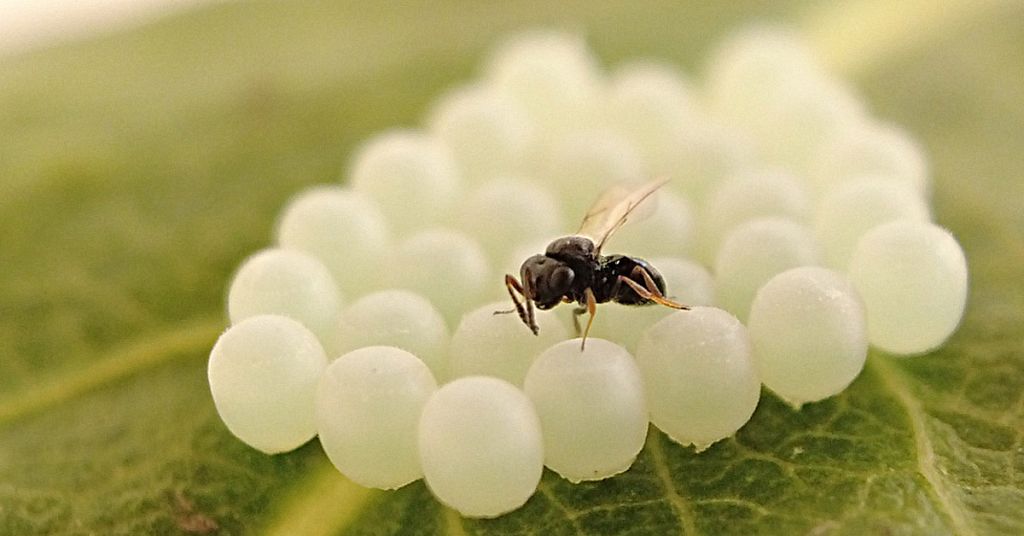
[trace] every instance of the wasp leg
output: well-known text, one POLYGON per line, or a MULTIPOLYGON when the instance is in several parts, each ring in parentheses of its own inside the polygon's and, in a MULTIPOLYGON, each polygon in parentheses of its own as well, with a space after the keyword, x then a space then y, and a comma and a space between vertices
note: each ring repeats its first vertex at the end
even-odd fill
POLYGON ((583 314, 587 312, 587 308, 585 306, 581 306, 573 309, 573 321, 575 336, 579 338, 582 334, 582 328, 580 324, 579 317, 583 314))
MULTIPOLYGON (((538 326, 533 322, 532 303, 530 299, 519 282, 514 276, 507 274, 505 277, 505 281, 508 292, 515 306, 515 310, 518 314, 522 322, 529 327, 536 336, 539 331, 538 326), (523 296, 526 302, 525 308, 518 298, 517 293, 523 296)), ((498 310, 495 314, 503 314, 503 312, 498 310)))
POLYGON ((678 303, 667 298, 661 293, 650 274, 645 269, 640 266, 636 266, 631 275, 635 276, 639 274, 644 279, 645 287, 642 287, 632 279, 619 275, 618 281, 626 284, 632 288, 637 294, 643 298, 664 306, 681 310, 690 310, 689 306, 678 303))
POLYGON ((581 347, 581 353, 585 348, 585 343, 593 322, 596 312, 596 299, 592 290, 588 287, 585 291, 586 301, 586 310, 589 314, 588 322, 582 336, 581 347))

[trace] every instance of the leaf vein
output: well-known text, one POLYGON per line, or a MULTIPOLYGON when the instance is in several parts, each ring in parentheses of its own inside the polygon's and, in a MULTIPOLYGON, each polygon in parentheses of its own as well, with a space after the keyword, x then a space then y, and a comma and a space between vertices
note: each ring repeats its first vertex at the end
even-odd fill
POLYGON ((952 494, 936 466, 936 454, 926 430, 926 420, 928 416, 922 406, 910 392, 901 371, 883 358, 875 358, 871 361, 875 368, 880 369, 879 377, 886 388, 892 392, 906 411, 911 423, 916 452, 916 456, 919 474, 928 482, 935 494, 938 504, 952 523, 955 533, 965 535, 976 533, 966 519, 963 506, 952 494))
POLYGON ((4 424, 53 406, 142 371, 170 361, 179 356, 209 346, 213 340, 224 328, 223 319, 202 317, 169 331, 150 336, 140 341, 135 341, 122 348, 113 350, 108 357, 96 361, 80 369, 67 370, 39 384, 20 389, 0 399, 0 425, 4 424))
POLYGON ((660 433, 654 432, 649 437, 647 443, 655 473, 663 485, 670 504, 678 519, 680 528, 687 534, 698 534, 694 522, 692 510, 683 496, 679 494, 671 477, 671 472, 666 462, 666 458, 662 444, 663 439, 660 433))

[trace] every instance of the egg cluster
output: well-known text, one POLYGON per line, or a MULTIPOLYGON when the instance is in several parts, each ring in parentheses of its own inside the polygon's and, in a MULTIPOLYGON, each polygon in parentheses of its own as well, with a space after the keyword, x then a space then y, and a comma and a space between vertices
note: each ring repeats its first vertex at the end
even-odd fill
POLYGON ((227 298, 231 324, 209 356, 209 381, 218 412, 234 436, 267 454, 288 451, 317 436, 329 458, 345 476, 364 486, 391 490, 422 478, 439 500, 467 516, 493 517, 518 508, 535 492, 544 466, 573 482, 606 478, 627 470, 643 447, 650 421, 678 443, 702 449, 735 433, 753 414, 763 385, 795 407, 836 395, 852 382, 863 368, 869 345, 894 355, 922 354, 942 344, 956 328, 964 310, 968 283, 964 253, 949 232, 930 222, 928 165, 919 145, 903 131, 870 116, 850 88, 823 72, 797 38, 776 29, 752 29, 733 36, 714 51, 701 80, 686 79, 669 64, 633 61, 606 73, 579 37, 557 33, 531 33, 508 42, 489 59, 480 78, 449 93, 432 108, 422 128, 384 132, 359 148, 340 186, 320 186, 301 193, 286 206, 276 228, 276 246, 247 258, 235 275, 227 298), (539 312, 537 337, 513 314, 493 314, 511 307, 502 278, 556 237, 570 234, 593 200, 610 186, 668 178, 670 182, 602 250, 645 258, 664 276, 670 298, 694 306, 691 311, 601 304, 585 350, 571 335, 570 306, 539 312))

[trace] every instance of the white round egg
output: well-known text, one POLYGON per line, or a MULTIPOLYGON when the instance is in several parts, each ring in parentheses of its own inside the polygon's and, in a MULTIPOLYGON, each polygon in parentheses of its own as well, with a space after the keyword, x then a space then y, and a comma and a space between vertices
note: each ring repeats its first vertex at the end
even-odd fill
POLYGON ((349 479, 365 487, 384 489, 396 489, 422 477, 417 444, 419 418, 426 401, 438 387, 430 371, 420 359, 404 350, 387 346, 368 346, 343 355, 328 366, 316 390, 316 419, 318 435, 323 449, 334 466, 349 479))
POLYGON ((750 419, 759 401, 760 383, 751 355, 750 343, 746 329, 734 316, 723 310, 711 307, 696 307, 689 311, 678 311, 661 320, 644 333, 637 347, 636 359, 643 376, 652 423, 680 445, 694 445, 699 452, 722 438, 731 436, 750 419))
POLYGON ((784 85, 774 93, 754 122, 748 126, 756 139, 766 161, 802 174, 812 174, 817 164, 817 159, 823 147, 847 135, 849 131, 858 129, 864 121, 865 114, 862 103, 848 88, 837 81, 823 76, 811 76, 787 78, 784 85))
POLYGON ((539 333, 536 337, 514 312, 506 314, 495 314, 496 311, 512 310, 514 304, 509 300, 494 302, 467 313, 462 319, 452 337, 450 351, 450 368, 452 377, 485 375, 497 377, 520 386, 532 362, 541 351, 567 338, 568 332, 554 312, 535 310, 539 333))
POLYGON ((540 165, 540 175, 556 193, 570 221, 574 223, 581 221, 595 200, 609 188, 626 183, 640 183, 648 179, 641 156, 630 142, 616 133, 606 130, 590 130, 571 133, 552 143, 550 151, 540 165))
POLYGON ((889 223, 874 228, 862 237, 855 248, 849 267, 849 276, 865 303, 868 321, 868 337, 873 346, 890 353, 904 355, 925 353, 941 345, 956 329, 964 313, 968 291, 968 270, 963 250, 949 231, 928 222, 903 220, 889 223))
POLYGON ((708 117, 702 116, 693 123, 673 151, 649 163, 649 174, 655 177, 667 177, 672 180, 666 187, 684 195, 691 202, 702 204, 713 187, 741 170, 748 169, 758 164, 755 144, 749 134, 743 130, 708 117))
POLYGON ((807 44, 794 33, 770 27, 758 27, 747 29, 725 40, 712 56, 708 74, 708 100, 713 113, 753 134, 763 156, 771 163, 799 172, 809 171, 820 146, 839 136, 861 120, 864 114, 860 101, 845 87, 828 77, 814 59, 807 44))
POLYGON ((301 324, 287 317, 276 315, 259 315, 240 321, 221 335, 212 349, 208 365, 208 380, 218 414, 232 434, 254 448, 269 454, 289 451, 299 447, 316 435, 314 412, 314 395, 318 381, 327 365, 326 356, 315 336, 301 324))
POLYGON ((682 256, 690 254, 694 250, 695 234, 695 224, 692 210, 687 200, 664 187, 652 196, 652 200, 655 205, 650 215, 636 220, 630 220, 629 224, 618 230, 608 241, 603 250, 607 253, 619 253, 645 257, 658 255, 669 256, 682 256))
POLYGON ((820 255, 818 246, 811 231, 804 226, 788 220, 773 218, 751 220, 735 228, 726 238, 715 259, 716 296, 720 306, 745 321, 749 313, 750 305, 758 289, 775 275, 790 268, 818 264, 820 255))
POLYGON ((526 179, 498 178, 482 184, 461 201, 455 220, 459 228, 478 241, 491 259, 496 262, 503 261, 509 250, 510 245, 552 236, 566 230, 561 206, 551 191, 538 183, 526 179))
POLYGON ((448 148, 437 140, 420 131, 388 131, 372 139, 356 151, 350 173, 350 184, 354 190, 363 193, 374 200, 394 231, 402 236, 426 226, 447 220, 451 203, 462 186, 455 162, 448 148))
POLYGON ((257 252, 245 260, 233 277, 228 294, 228 313, 233 324, 250 317, 262 314, 280 314, 297 320, 319 337, 321 341, 329 340, 332 328, 341 306, 339 291, 328 269, 318 259, 299 251, 274 248, 257 252))
POLYGON ((291 200, 283 210, 277 228, 277 241, 280 246, 305 252, 319 259, 330 271, 340 290, 347 296, 356 296, 373 289, 380 280, 380 265, 391 245, 387 224, 376 203, 367 196, 343 187, 325 187, 321 186, 304 191, 291 200))
POLYGON ((693 122, 697 107, 694 91, 675 67, 652 61, 636 61, 624 65, 615 70, 607 95, 607 111, 609 127, 627 137, 648 161, 661 161, 668 153, 677 150, 680 138, 693 122))
POLYGON ((706 71, 707 101, 717 115, 747 122, 761 110, 776 88, 782 85, 787 78, 804 75, 809 71, 814 71, 817 67, 809 47, 794 33, 773 27, 761 26, 746 28, 727 37, 713 50, 706 71))
POLYGON ((679 303, 692 306, 710 306, 715 304, 714 278, 705 266, 692 260, 675 257, 654 257, 648 260, 661 274, 666 283, 666 296, 679 303))
POLYGON ((823 251, 824 260, 828 266, 843 271, 847 269, 854 249, 862 236, 876 226, 896 220, 930 221, 930 211, 928 205, 919 192, 905 184, 886 179, 876 178, 847 182, 828 192, 820 201, 815 220, 815 232, 823 251))
POLYGON ((488 84, 514 100, 525 109, 530 119, 538 128, 538 134, 544 138, 556 137, 575 129, 582 123, 590 123, 596 103, 602 76, 598 62, 580 36, 560 32, 536 31, 521 35, 508 41, 498 48, 488 62, 485 78, 488 84))
POLYGON ((437 228, 419 232, 400 243, 392 256, 387 276, 392 287, 413 290, 425 296, 442 314, 450 325, 454 325, 465 311, 467 304, 477 304, 489 286, 501 286, 500 280, 492 279, 490 265, 484 252, 478 243, 463 233, 449 229, 437 228))
POLYGON ((496 378, 476 376, 456 380, 441 387, 428 399, 421 416, 418 429, 419 454, 427 486, 440 501, 467 517, 495 517, 519 508, 534 494, 542 476, 544 455, 540 421, 529 398, 513 385, 496 378))
POLYGON ((479 182, 505 175, 523 168, 524 160, 530 158, 535 134, 534 127, 524 109, 510 97, 485 86, 472 86, 457 89, 444 97, 432 110, 428 122, 430 131, 445 143, 452 153, 464 178, 471 182, 479 182))
POLYGON ((366 295, 345 308, 339 316, 332 348, 332 357, 366 346, 394 346, 414 354, 426 364, 437 379, 444 380, 448 374, 448 357, 449 331, 442 315, 425 297, 412 291, 397 289, 389 289, 366 295))
POLYGON ((931 191, 927 158, 921 146, 903 130, 892 125, 864 122, 856 128, 850 129, 820 148, 815 162, 817 167, 812 175, 817 181, 818 188, 823 194, 838 186, 867 177, 883 178, 911 189, 924 199, 931 191))
POLYGON ((630 467, 645 443, 648 425, 648 417, 641 374, 632 356, 623 347, 602 339, 589 338, 582 352, 579 339, 567 340, 550 347, 538 356, 525 377, 524 390, 534 404, 540 419, 544 440, 545 465, 571 482, 605 479, 625 471, 630 467))
POLYGON ((852 285, 839 273, 820 267, 800 267, 783 272, 773 278, 759 290, 752 306, 748 323, 754 358, 763 383, 784 400, 798 408, 804 403, 817 401, 841 393, 863 370, 867 352, 867 339, 864 307, 852 285))
POLYGON ((701 249, 703 258, 712 260, 725 237, 729 232, 742 223, 759 218, 772 217, 786 218, 799 223, 805 222, 809 219, 810 202, 803 186, 796 177, 784 171, 766 170, 749 170, 732 175, 713 189, 704 204, 701 216, 701 249))

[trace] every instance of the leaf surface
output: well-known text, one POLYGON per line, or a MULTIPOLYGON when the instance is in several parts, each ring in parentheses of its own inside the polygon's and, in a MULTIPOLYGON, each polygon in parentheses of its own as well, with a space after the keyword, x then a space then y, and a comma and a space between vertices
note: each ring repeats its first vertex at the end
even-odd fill
MULTIPOLYGON (((968 314, 948 345, 929 356, 900 360, 873 354, 863 375, 841 396, 793 412, 768 394, 746 428, 698 456, 654 431, 632 471, 608 481, 573 486, 547 472, 539 491, 523 509, 495 520, 469 521, 438 505, 420 482, 389 493, 362 490, 336 474, 315 442, 289 455, 265 456, 233 439, 216 416, 205 379, 205 357, 224 324, 223 293, 230 274, 243 256, 267 244, 275 215, 289 196, 307 184, 337 180, 355 144, 386 127, 414 125, 442 89, 469 77, 497 36, 537 23, 582 29, 604 60, 659 56, 696 70, 712 44, 738 22, 766 15, 797 24, 823 24, 797 4, 677 3, 515 3, 485 7, 462 2, 427 7, 299 2, 215 5, 139 29, 0 60, 0 444, 0 534, 146 533, 557 534, 1023 533, 1024 529, 1024 163, 1024 87, 1024 10, 1016 4, 961 8, 964 16, 922 20, 934 31, 881 32, 869 55, 843 62, 842 32, 815 32, 834 64, 847 69, 875 112, 918 135, 932 157, 936 219, 952 229, 967 251, 972 277, 968 314)), ((852 29, 868 14, 853 9, 841 23, 852 29)))

